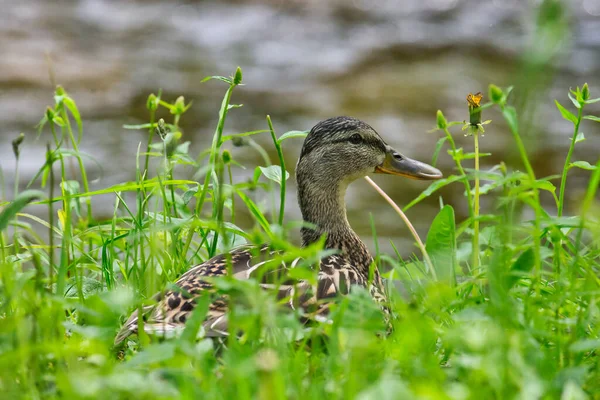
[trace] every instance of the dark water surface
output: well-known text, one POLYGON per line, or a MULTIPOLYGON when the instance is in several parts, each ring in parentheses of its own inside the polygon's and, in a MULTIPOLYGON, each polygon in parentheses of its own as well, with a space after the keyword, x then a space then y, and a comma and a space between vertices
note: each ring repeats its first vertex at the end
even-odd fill
MULTIPOLYGON (((529 88, 525 138, 538 176, 557 174, 561 169, 573 129, 554 108, 554 97, 569 107, 566 90, 587 81, 596 97, 600 94, 600 2, 594 0, 569 1, 567 21, 572 28, 570 34, 561 34, 558 48, 535 25, 534 1, 500 0, 405 0, 187 1, 29 0, 15 1, 0 0, 0 122, 0 164, 5 174, 5 197, 11 198, 15 171, 10 141, 22 130, 27 136, 21 162, 21 182, 28 182, 42 164, 45 145, 52 138, 47 131, 35 142, 35 126, 52 100, 53 80, 63 85, 78 102, 86 130, 80 149, 93 155, 102 167, 88 163, 93 190, 135 178, 135 152, 147 134, 123 129, 122 125, 146 122, 145 98, 162 88, 164 98, 171 101, 181 94, 195 103, 183 119, 184 139, 192 141, 191 154, 195 156, 210 143, 225 86, 216 82, 199 83, 207 75, 228 75, 239 65, 243 68, 245 85, 236 91, 232 102, 245 104, 231 113, 225 130, 230 133, 266 128, 265 115, 270 114, 279 134, 291 129, 308 129, 321 119, 336 115, 352 115, 367 121, 393 146, 410 157, 430 161, 439 133, 427 133, 435 124, 435 111, 441 108, 449 119, 460 120, 467 118, 465 95, 470 92, 486 91, 489 83, 529 88)), ((362 180, 351 187, 347 196, 350 222, 365 239, 370 233, 369 213, 373 214, 383 248, 388 250, 387 239, 393 239, 406 254, 413 251, 407 229, 377 194, 362 180)), ((512 167, 521 168, 511 136, 496 110, 483 116, 494 120, 482 141, 482 150, 494 154, 482 161, 485 168, 505 159, 512 167)), ((400 204, 406 204, 428 184, 382 176, 374 179, 400 204)), ((595 163, 600 152, 599 126, 587 121, 582 128, 588 140, 576 149, 574 158, 595 163)), ((439 205, 437 195, 407 213, 423 236, 439 205)), ((246 147, 231 149, 236 160, 251 168, 238 171, 237 179, 245 179, 262 160, 254 150, 246 147)), ((467 211, 460 184, 441 192, 446 203, 454 204, 460 217, 467 211)), ((569 198, 573 207, 585 187, 587 172, 573 172, 569 198)), ((94 199, 97 216, 110 215, 113 201, 110 196, 94 199)), ((286 160, 293 169, 301 142, 289 140, 285 145, 286 160)), ((287 219, 299 219, 293 183, 291 178, 287 219)), ((444 152, 438 164, 445 174, 452 173, 452 160, 444 152)), ((473 144, 457 130, 458 144, 470 150, 473 144)), ((256 139, 270 150, 268 134, 256 139)))

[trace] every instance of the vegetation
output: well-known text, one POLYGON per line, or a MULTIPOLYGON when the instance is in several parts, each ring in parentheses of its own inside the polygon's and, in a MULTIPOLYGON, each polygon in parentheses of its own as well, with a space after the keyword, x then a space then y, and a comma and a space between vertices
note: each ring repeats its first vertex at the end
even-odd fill
POLYGON ((202 298, 180 336, 166 340, 141 334, 115 348, 112 342, 125 317, 133 310, 153 303, 152 296, 167 287, 190 267, 242 243, 269 243, 284 254, 276 263, 302 256, 306 261, 290 271, 292 278, 316 281, 314 266, 324 250, 318 246, 299 248, 287 238, 302 222, 283 220, 288 170, 282 149, 289 140, 300 140, 307 134, 297 130, 278 135, 268 116, 264 129, 225 135, 225 123, 239 105, 231 102, 243 79, 240 68, 230 77, 209 77, 227 85, 210 148, 193 157, 178 125, 192 105, 181 97, 170 103, 159 94, 147 97, 148 123, 125 128, 148 131, 148 141, 131 154, 136 160, 135 180, 92 192, 85 167, 92 157, 78 148, 85 139, 83 122, 74 99, 60 86, 54 94, 55 104, 47 109, 39 125, 39 133, 52 138, 39 171, 29 183, 19 181, 19 156, 24 136, 14 139, 15 187, 12 201, 0 200, 0 398, 53 399, 119 398, 126 399, 230 398, 295 399, 306 398, 551 399, 600 398, 600 202, 600 159, 594 164, 576 159, 575 149, 586 139, 581 129, 600 120, 588 111, 595 99, 586 83, 556 102, 557 112, 573 125, 571 141, 559 175, 538 177, 523 139, 529 133, 533 96, 550 74, 549 65, 568 33, 561 2, 545 0, 540 8, 532 45, 514 97, 510 89, 489 85, 486 104, 478 94, 470 94, 464 104, 466 121, 450 121, 438 110, 434 134, 440 135, 432 160, 450 156, 456 167, 403 208, 407 210, 429 196, 439 196, 440 208, 422 241, 399 208, 393 204, 415 237, 418 250, 414 255, 373 254, 387 277, 393 328, 388 334, 379 309, 365 290, 356 290, 333 305, 331 322, 302 326, 297 313, 278 307, 276 298, 252 280, 214 279, 216 288, 230 297, 230 331, 238 335, 228 341, 214 341, 198 335, 210 298, 202 298), (518 155, 518 169, 503 164, 481 169, 480 159, 487 156, 483 134, 504 134, 492 121, 482 121, 482 115, 504 119, 518 155), (259 152, 264 161, 248 181, 235 178, 240 167, 231 146, 259 152), (588 187, 581 198, 566 195, 569 170, 584 169, 588 187), (450 184, 464 187, 464 204, 447 204, 437 191, 450 184), (101 196, 114 201, 113 215, 102 220, 93 212, 94 200, 101 196), (267 152, 253 140, 253 135, 270 135, 278 159, 272 164, 267 152), (473 150, 457 147, 456 136, 466 134, 473 139, 473 150), (469 217, 456 221, 453 207, 467 206, 469 217), (263 205, 257 198, 274 197, 273 205, 263 205), (46 216, 30 211, 35 204, 46 216), (251 216, 251 225, 239 216, 251 216))
MULTIPOLYGON (((222 398, 322 398, 514 398, 585 398, 600 393, 599 349, 600 217, 596 197, 600 179, 600 166, 573 160, 573 149, 584 139, 580 124, 598 122, 600 118, 585 113, 586 105, 600 100, 591 98, 587 84, 568 93, 576 113, 557 102, 559 113, 573 124, 573 135, 561 177, 536 177, 523 144, 516 110, 509 102, 510 89, 489 88, 490 103, 469 102, 470 122, 449 122, 439 110, 436 129, 442 133, 434 155, 434 163, 446 145, 456 165, 455 173, 433 184, 405 208, 409 208, 448 184, 463 184, 471 217, 456 224, 452 205, 442 205, 430 228, 423 250, 426 261, 376 254, 387 272, 395 330, 385 336, 380 312, 366 292, 358 290, 339 301, 332 314, 332 323, 305 327, 253 281, 215 280, 218 290, 231 296, 231 332, 243 332, 239 338, 221 343, 196 336, 208 304, 200 305, 181 336, 167 341, 145 336, 128 339, 124 348, 113 349, 113 339, 125 315, 134 308, 153 303, 151 297, 191 266, 241 243, 271 243, 291 258, 301 255, 308 261, 293 270, 294 277, 315 280, 315 271, 308 268, 323 253, 319 247, 299 249, 286 239, 286 233, 300 225, 283 221, 287 173, 281 149, 286 140, 305 136, 297 130, 277 136, 269 118, 266 129, 224 136, 224 124, 235 104, 229 102, 243 77, 239 68, 232 78, 212 77, 228 84, 211 147, 194 159, 188 153, 188 142, 180 142, 179 120, 191 106, 180 97, 172 104, 155 95, 148 96, 149 123, 128 128, 148 130, 147 148, 137 152, 136 180, 93 192, 89 190, 83 154, 77 147, 83 138, 83 125, 75 101, 60 87, 38 128, 51 132, 54 140, 39 171, 28 187, 40 185, 46 192, 28 189, 3 204, 0 216, 0 390, 10 398, 222 398), (503 163, 485 171, 465 166, 487 154, 457 148, 450 129, 461 124, 476 141, 482 130, 481 113, 496 107, 508 124, 526 172, 509 170, 503 163), (270 133, 279 158, 277 164, 258 167, 250 181, 240 183, 234 179, 237 162, 226 148, 229 144, 257 146, 250 136, 270 133), (569 205, 578 215, 565 216, 565 183, 571 168, 589 169, 589 185, 582 202, 569 205), (94 219, 92 198, 106 194, 114 196, 114 215, 107 220, 94 219), (278 191, 281 202, 272 210, 263 210, 253 199, 256 191, 278 191), (236 225, 236 203, 247 209, 255 226, 246 232, 236 225), (494 204, 493 213, 479 215, 479 197, 487 195, 494 204), (27 213, 27 204, 47 204, 47 219, 27 213), (194 165, 200 181, 177 178, 179 169, 194 165), (155 119, 160 108, 166 108, 173 116, 171 124, 155 119), (67 172, 71 162, 80 168, 77 181, 67 172), (548 192, 554 201, 551 207, 544 207, 541 198, 548 192), (157 175, 152 173, 152 158, 160 161, 157 175)), ((14 141, 17 175, 21 137, 14 141)))

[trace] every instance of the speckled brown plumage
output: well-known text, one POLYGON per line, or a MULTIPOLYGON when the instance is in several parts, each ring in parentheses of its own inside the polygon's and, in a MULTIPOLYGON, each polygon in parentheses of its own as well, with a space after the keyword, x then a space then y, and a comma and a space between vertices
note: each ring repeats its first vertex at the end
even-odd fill
MULTIPOLYGON (((380 304, 387 319, 388 313, 386 296, 382 278, 366 246, 351 228, 347 220, 344 199, 347 187, 351 182, 372 172, 396 173, 390 171, 390 163, 396 163, 400 175, 412 174, 417 179, 436 179, 442 176, 435 168, 404 157, 388 146, 370 126, 359 120, 347 117, 338 117, 323 121, 316 125, 306 137, 296 169, 296 177, 298 188, 298 199, 303 219, 313 226, 301 228, 302 240, 304 247, 326 236, 325 248, 335 250, 336 254, 326 256, 320 261, 316 288, 305 281, 279 284, 275 287, 278 299, 287 299, 287 306, 294 309, 300 307, 310 315, 321 317, 328 313, 327 299, 346 294, 355 286, 367 288, 374 299, 380 304), (406 167, 407 174, 402 170, 404 162, 410 162, 406 167)), ((274 289, 265 279, 265 274, 283 275, 287 269, 295 267, 299 260, 264 272, 261 267, 267 264, 274 254, 267 244, 259 247, 241 246, 224 255, 220 255, 192 268, 180 277, 175 285, 180 290, 170 290, 156 297, 157 304, 143 308, 145 330, 151 333, 167 335, 184 326, 196 305, 195 299, 203 293, 214 293, 215 289, 205 277, 224 276, 227 272, 227 263, 231 262, 231 272, 236 279, 259 277, 264 289, 274 289)), ((221 296, 213 299, 203 326, 205 336, 227 336, 227 297, 221 296)), ((138 329, 138 311, 134 311, 114 340, 117 345, 138 329)))

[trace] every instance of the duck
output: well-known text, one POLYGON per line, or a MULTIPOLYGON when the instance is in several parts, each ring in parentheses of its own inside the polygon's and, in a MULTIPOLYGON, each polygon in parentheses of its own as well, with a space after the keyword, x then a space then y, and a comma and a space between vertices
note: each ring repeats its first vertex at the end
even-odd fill
MULTIPOLYGON (((288 307, 309 310, 316 316, 327 316, 329 303, 336 297, 348 294, 355 286, 365 288, 384 313, 384 318, 389 318, 386 289, 380 272, 366 245, 351 227, 347 219, 345 197, 348 186, 353 182, 372 173, 398 176, 420 180, 434 180, 442 178, 442 174, 437 168, 405 156, 386 143, 370 125, 356 118, 341 116, 324 120, 316 124, 305 137, 296 167, 296 177, 298 201, 304 223, 300 229, 302 246, 308 246, 324 239, 324 249, 330 250, 318 263, 316 287, 303 280, 290 284, 280 284, 277 292, 279 298, 289 298, 288 307)), ((231 274, 237 279, 249 279, 260 275, 260 268, 278 253, 267 244, 261 246, 245 245, 237 247, 227 253, 218 255, 188 270, 175 283, 175 287, 154 296, 155 303, 141 308, 144 330, 149 334, 165 336, 182 329, 194 310, 198 298, 208 291, 215 292, 211 279, 231 274)), ((201 329, 206 337, 221 338, 228 336, 228 299, 224 295, 212 299, 201 329)), ((118 345, 131 335, 138 333, 139 310, 135 310, 125 322, 113 342, 118 345)), ((297 259, 284 268, 293 268, 298 263, 297 259)))

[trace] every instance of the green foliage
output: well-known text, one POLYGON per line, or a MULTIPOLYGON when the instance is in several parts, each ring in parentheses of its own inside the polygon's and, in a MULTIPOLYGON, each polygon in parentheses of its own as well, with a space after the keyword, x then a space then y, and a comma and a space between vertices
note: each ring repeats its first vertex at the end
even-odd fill
POLYGON ((448 121, 440 110, 435 121, 442 134, 433 158, 450 156, 457 170, 428 188, 405 208, 414 207, 446 185, 463 185, 468 219, 456 220, 453 206, 443 205, 431 222, 425 248, 435 269, 434 280, 417 257, 405 262, 399 254, 378 257, 388 279, 393 330, 386 336, 380 311, 366 290, 355 290, 332 306, 331 323, 303 326, 294 312, 282 310, 275 297, 260 288, 256 280, 214 279, 218 291, 231 297, 230 331, 238 336, 223 343, 204 337, 201 326, 211 298, 202 297, 183 331, 168 341, 142 334, 128 339, 122 349, 114 349, 112 343, 125 315, 153 303, 152 295, 170 286, 188 268, 241 243, 270 243, 284 254, 271 260, 274 266, 301 256, 306 261, 293 270, 290 279, 316 280, 315 271, 309 268, 324 255, 323 243, 299 249, 287 240, 288 232, 301 224, 283 223, 287 175, 283 149, 287 139, 304 137, 306 132, 294 130, 277 137, 269 117, 264 128, 227 136, 223 134, 235 89, 243 82, 240 68, 230 77, 210 77, 226 87, 210 149, 191 155, 187 143, 180 143, 179 121, 192 106, 181 97, 170 104, 162 94, 148 96, 149 122, 127 128, 148 130, 148 143, 137 156, 135 180, 91 192, 84 171, 86 157, 78 148, 85 127, 74 100, 60 87, 40 124, 41 134, 51 132, 54 143, 30 187, 43 187, 46 193, 28 189, 0 207, 0 391, 7 398, 120 398, 124 399, 249 398, 579 398, 594 397, 600 390, 599 330, 600 216, 597 194, 600 177, 600 160, 574 160, 574 146, 581 141, 580 124, 598 122, 598 117, 584 114, 587 105, 595 101, 587 84, 568 93, 577 115, 559 105, 560 113, 573 123, 573 138, 558 185, 557 177, 536 178, 522 141, 517 109, 510 105, 510 90, 490 85, 490 103, 480 109, 497 108, 507 123, 526 171, 513 171, 504 164, 478 169, 470 166, 485 154, 455 147, 452 129, 463 121, 448 121), (267 154, 251 137, 269 133, 278 159, 272 164, 268 157, 249 181, 235 180, 237 148, 267 154), (565 195, 567 172, 574 167, 591 176, 582 205, 565 195), (91 199, 100 196, 113 198, 113 216, 95 220, 91 199), (25 212, 31 203, 48 207, 46 219, 25 212), (279 204, 270 208, 255 199, 272 193, 279 194, 279 204), (77 162, 81 173, 71 176, 64 164, 67 157, 77 162), (238 225, 239 211, 252 218, 252 225, 238 225), (555 203, 549 206, 540 201, 540 191, 551 195, 555 203), (181 177, 192 166, 200 182, 181 177), (171 115, 169 123, 155 118, 158 110, 171 115), (481 213, 475 212, 474 203, 485 197, 481 213), (476 190, 476 177, 483 185, 476 190))
POLYGON ((453 285, 455 283, 456 253, 456 240, 454 211, 451 206, 445 205, 434 219, 428 233, 426 243, 426 249, 432 260, 438 279, 443 282, 453 285))

